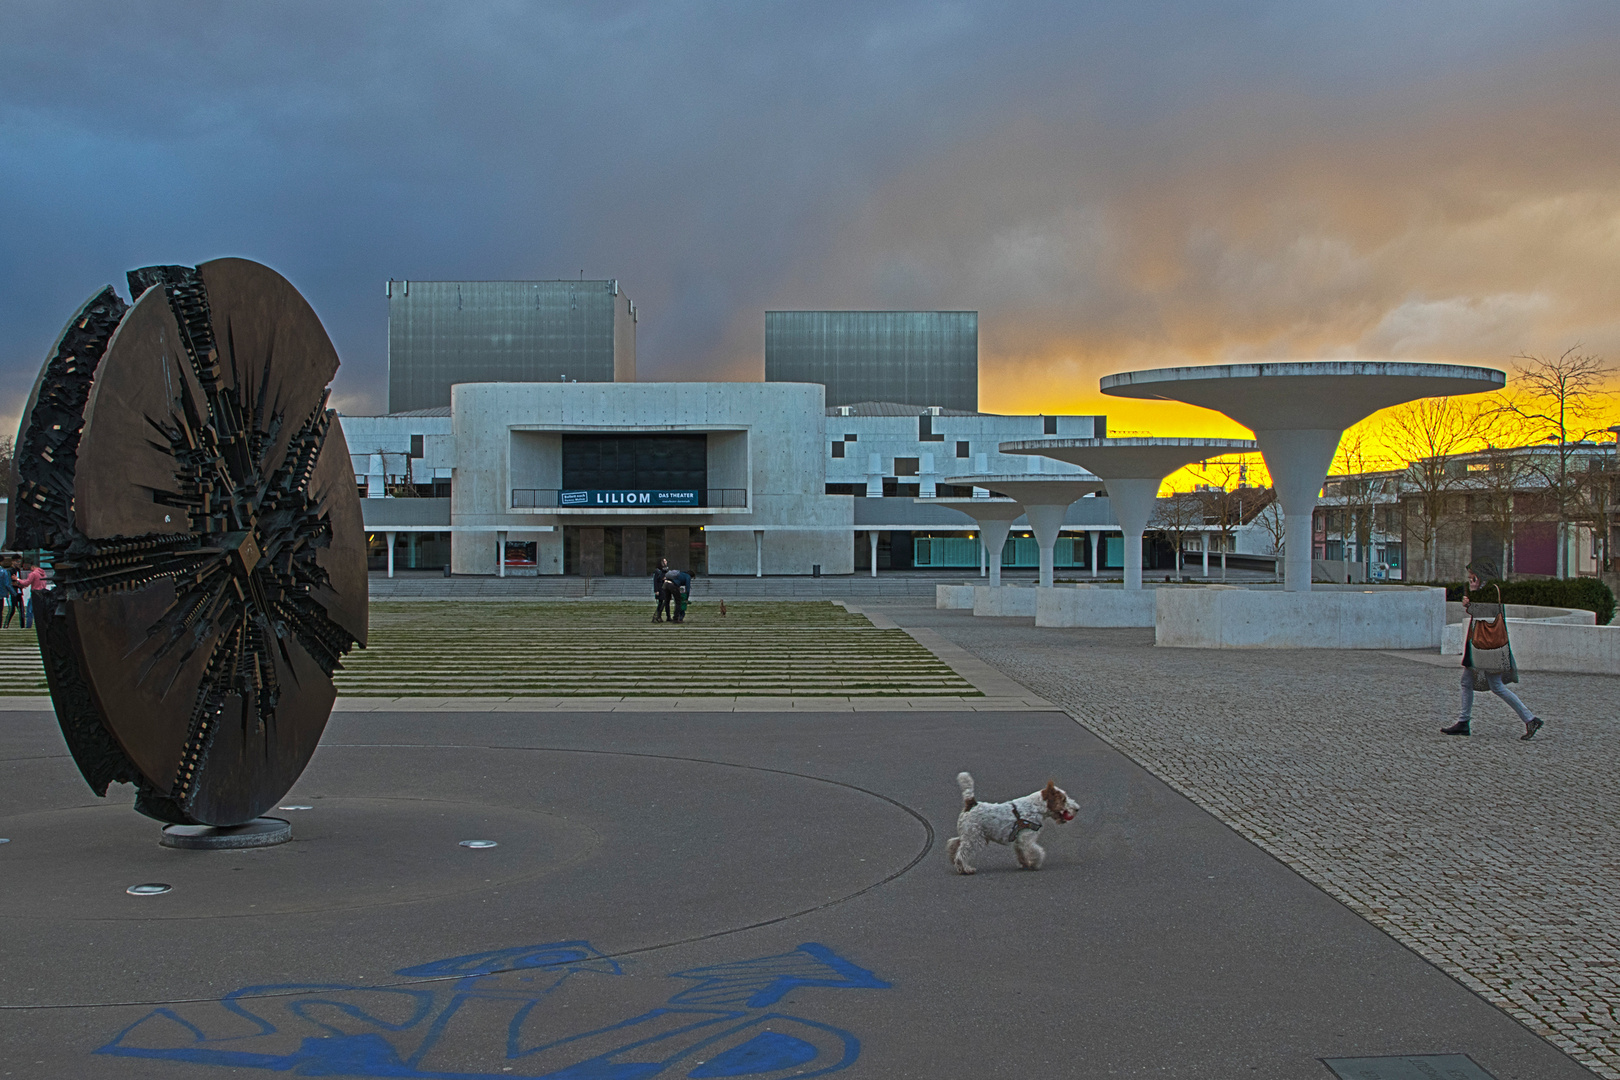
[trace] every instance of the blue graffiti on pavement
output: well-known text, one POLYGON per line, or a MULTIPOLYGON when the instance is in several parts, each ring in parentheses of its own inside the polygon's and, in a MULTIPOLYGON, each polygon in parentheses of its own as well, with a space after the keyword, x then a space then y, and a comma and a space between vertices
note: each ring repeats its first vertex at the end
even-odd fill
MULTIPOLYGON (((216 1003, 186 1009, 158 1008, 114 1036, 97 1054, 286 1072, 300 1076, 423 1078, 439 1080, 639 1080, 671 1072, 697 1080, 722 1077, 812 1077, 844 1069, 859 1057, 860 1041, 851 1033, 814 1020, 767 1010, 795 989, 885 989, 891 985, 820 944, 806 943, 791 952, 674 972, 669 977, 693 981, 659 1007, 614 1023, 590 1028, 585 1008, 568 1009, 568 987, 580 976, 623 976, 622 966, 581 939, 469 954, 400 969, 394 975, 433 983, 385 987, 339 984, 277 984, 243 987, 216 1003)), ((576 980, 578 1005, 596 997, 576 980)))

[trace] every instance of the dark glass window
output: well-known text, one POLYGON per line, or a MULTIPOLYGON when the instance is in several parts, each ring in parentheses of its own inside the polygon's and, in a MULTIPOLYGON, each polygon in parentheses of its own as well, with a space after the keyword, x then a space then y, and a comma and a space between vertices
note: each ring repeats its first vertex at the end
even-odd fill
POLYGON ((706 436, 702 434, 651 435, 635 434, 598 435, 564 433, 562 437, 562 487, 567 489, 630 490, 663 488, 704 490, 707 484, 706 436))
POLYGON ((1044 434, 1049 435, 1057 435, 1057 422, 1058 418, 1054 416, 1043 417, 1044 423, 1044 434))
POLYGON ((846 433, 844 437, 844 441, 849 442, 854 442, 858 441, 858 436, 854 433, 846 433))
POLYGON ((834 458, 845 458, 845 444, 841 441, 836 441, 831 444, 831 456, 834 458))
POLYGON ((422 458, 424 455, 424 436, 420 434, 414 434, 410 436, 410 451, 409 456, 412 458, 422 458))
POLYGON ((915 457, 896 457, 894 461, 894 475, 899 476, 917 476, 919 472, 919 459, 915 457))
POLYGON ((965 459, 970 457, 970 446, 968 441, 956 441, 956 457, 959 459, 965 459))

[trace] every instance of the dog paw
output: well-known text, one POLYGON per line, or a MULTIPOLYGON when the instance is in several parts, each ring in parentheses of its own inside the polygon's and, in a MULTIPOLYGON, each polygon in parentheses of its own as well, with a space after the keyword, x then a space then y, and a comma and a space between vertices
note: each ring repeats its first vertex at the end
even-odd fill
POLYGON ((968 866, 957 865, 956 869, 960 874, 969 875, 976 873, 976 869, 972 867, 968 866))

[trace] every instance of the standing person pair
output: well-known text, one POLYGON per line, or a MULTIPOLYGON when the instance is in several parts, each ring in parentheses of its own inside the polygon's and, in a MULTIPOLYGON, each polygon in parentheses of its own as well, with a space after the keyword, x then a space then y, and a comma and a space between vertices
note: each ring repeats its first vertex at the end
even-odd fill
POLYGON ((1471 715, 1475 691, 1488 689, 1511 707, 1526 727, 1520 741, 1529 741, 1545 723, 1533 714, 1505 684, 1519 682, 1519 677, 1506 636, 1505 607, 1502 603, 1499 585, 1494 588, 1494 602, 1473 603, 1469 594, 1482 591, 1485 581, 1500 578, 1496 566, 1488 560, 1478 560, 1469 565, 1467 589, 1462 598, 1463 608, 1469 619, 1465 634, 1461 681, 1461 708, 1459 721, 1441 730, 1447 735, 1467 736, 1471 734, 1471 715))
POLYGON ((653 622, 684 622, 684 615, 689 602, 691 575, 684 571, 670 569, 667 559, 661 559, 658 567, 652 575, 653 590, 657 599, 657 607, 653 622))

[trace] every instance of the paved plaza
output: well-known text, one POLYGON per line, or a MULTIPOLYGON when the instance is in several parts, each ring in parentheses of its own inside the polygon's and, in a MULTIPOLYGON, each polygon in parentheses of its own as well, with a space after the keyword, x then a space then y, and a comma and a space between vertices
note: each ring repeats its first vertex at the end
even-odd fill
POLYGON ((1146 631, 1050 630, 872 597, 845 606, 877 633, 898 627, 971 690, 948 698, 711 698, 344 697, 306 774, 284 801, 295 841, 254 852, 179 852, 156 846, 157 825, 131 812, 127 787, 100 801, 84 789, 42 700, 13 696, 0 714, 0 907, 9 943, 0 974, 0 1075, 121 1078, 285 1075, 588 1078, 839 1075, 855 1077, 1333 1077, 1322 1058, 1466 1054, 1498 1080, 1615 1075, 1614 750, 1610 679, 1536 674, 1521 689, 1549 727, 1526 745, 1501 704, 1482 697, 1468 741, 1438 735, 1454 706, 1456 669, 1404 654, 1161 651, 1146 631), (972 879, 950 873, 943 851, 959 809, 954 774, 972 770, 982 797, 1009 798, 1056 778, 1085 808, 1074 824, 1046 828, 1047 868, 1025 874, 1005 848, 988 851, 972 879), (162 896, 128 895, 141 882, 171 884, 162 896))

